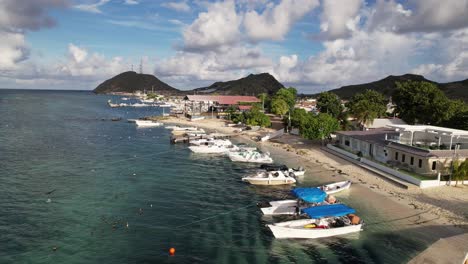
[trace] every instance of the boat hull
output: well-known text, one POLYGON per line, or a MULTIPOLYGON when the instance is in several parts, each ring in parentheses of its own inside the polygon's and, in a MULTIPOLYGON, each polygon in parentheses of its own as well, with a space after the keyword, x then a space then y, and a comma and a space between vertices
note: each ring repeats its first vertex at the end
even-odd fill
POLYGON ((283 225, 273 224, 274 225, 267 225, 272 232, 275 238, 281 239, 294 238, 312 239, 319 238, 337 236, 352 233, 358 232, 362 230, 362 224, 345 226, 343 227, 329 228, 325 229, 319 228, 298 228, 297 224, 304 226, 310 223, 314 223, 316 221, 313 219, 307 219, 303 220, 289 221, 298 223, 293 223, 293 226, 284 225, 288 223, 278 223, 283 225))
POLYGON ((288 179, 263 179, 247 178, 243 178, 243 181, 247 182, 253 185, 290 185, 295 183, 296 181, 293 179, 292 178, 288 179))

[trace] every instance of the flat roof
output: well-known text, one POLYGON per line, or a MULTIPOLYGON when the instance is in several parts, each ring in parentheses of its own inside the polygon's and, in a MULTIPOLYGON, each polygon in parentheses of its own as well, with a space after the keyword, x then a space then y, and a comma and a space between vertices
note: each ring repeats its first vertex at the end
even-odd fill
POLYGON ((404 132, 404 131, 413 132, 421 132, 432 133, 436 133, 444 135, 457 136, 467 136, 468 138, 468 131, 456 129, 427 125, 388 125, 386 126, 395 129, 395 131, 399 131, 404 132))

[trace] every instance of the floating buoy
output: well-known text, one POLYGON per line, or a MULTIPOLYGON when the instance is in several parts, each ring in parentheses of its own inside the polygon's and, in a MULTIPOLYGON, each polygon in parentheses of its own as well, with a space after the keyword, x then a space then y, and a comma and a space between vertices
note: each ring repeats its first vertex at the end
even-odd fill
POLYGON ((171 247, 169 250, 169 254, 172 256, 174 256, 176 251, 175 248, 171 247))
POLYGON ((129 225, 127 221, 126 226, 126 228, 129 228, 129 225))
POLYGON ((153 206, 151 203, 150 205, 151 209, 153 206))
POLYGON ((49 203, 51 202, 51 199, 49 197, 46 202, 49 203))

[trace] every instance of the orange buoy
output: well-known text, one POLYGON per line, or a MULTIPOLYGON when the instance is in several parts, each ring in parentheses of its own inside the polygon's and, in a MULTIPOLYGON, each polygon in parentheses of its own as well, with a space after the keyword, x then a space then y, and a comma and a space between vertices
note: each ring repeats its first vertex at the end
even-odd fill
POLYGON ((172 256, 174 256, 176 251, 175 248, 171 247, 169 250, 169 254, 172 256))

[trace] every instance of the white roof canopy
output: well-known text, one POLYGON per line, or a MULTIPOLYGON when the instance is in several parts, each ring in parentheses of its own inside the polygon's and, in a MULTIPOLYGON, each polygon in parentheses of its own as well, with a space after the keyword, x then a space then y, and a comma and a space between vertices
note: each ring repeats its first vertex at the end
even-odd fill
POLYGON ((389 127, 395 129, 395 131, 406 132, 418 132, 435 133, 443 135, 452 136, 467 136, 468 138, 468 131, 435 126, 427 125, 386 125, 389 127))

